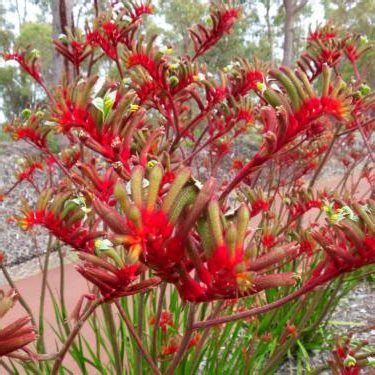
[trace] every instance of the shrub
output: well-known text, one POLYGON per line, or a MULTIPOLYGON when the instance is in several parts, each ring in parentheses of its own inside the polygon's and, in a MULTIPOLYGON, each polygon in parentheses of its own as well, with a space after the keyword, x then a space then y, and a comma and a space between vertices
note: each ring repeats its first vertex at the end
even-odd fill
MULTIPOLYGON (((158 45, 156 37, 146 41, 142 33, 142 17, 154 11, 150 3, 130 2, 97 15, 84 31, 70 30, 53 43, 67 62, 64 81, 57 87, 48 88, 39 72, 38 55, 33 49, 19 50, 5 55, 5 60, 15 60, 46 91, 46 100, 36 108, 27 109, 5 128, 13 138, 32 144, 41 155, 27 158, 17 180, 31 183, 39 196, 36 205, 25 203, 14 219, 25 232, 40 225, 50 232, 48 252, 68 245, 78 256, 77 271, 91 283, 90 291, 81 298, 71 316, 65 309, 63 289, 71 287, 67 281, 58 297, 53 295, 57 319, 57 336, 62 342, 56 354, 46 354, 42 317, 34 328, 21 328, 16 332, 17 346, 2 341, 0 354, 21 360, 25 370, 58 374, 68 351, 83 371, 122 372, 186 373, 205 368, 209 374, 227 371, 273 371, 295 343, 305 351, 301 338, 306 342, 342 294, 352 286, 345 276, 360 277, 375 260, 374 211, 373 191, 358 193, 358 184, 373 183, 370 139, 373 122, 374 96, 362 81, 356 63, 370 47, 357 35, 344 34, 329 24, 308 34, 307 47, 293 69, 236 59, 222 71, 211 73, 198 60, 232 29, 242 10, 233 4, 214 4, 208 21, 191 28, 192 54, 176 57, 172 48, 158 45), (334 190, 321 189, 322 168, 332 160, 341 160, 342 179, 334 190), (228 168, 228 158, 239 139, 249 136, 261 142, 255 154, 244 149, 228 168), (105 58, 117 67, 118 78, 99 79, 93 72, 105 58), (97 343, 87 342, 79 331, 85 322, 90 321, 97 343), (59 135, 69 145, 59 153, 51 150, 49 140, 59 135), (39 332, 35 354, 15 352, 35 338, 34 329, 39 332), (341 66, 350 63, 356 78, 345 82, 340 74, 341 66), (44 171, 45 181, 37 183, 32 178, 37 169, 44 171)), ((9 310, 15 299, 8 296, 1 309, 9 310)), ((29 317, 11 327, 29 327, 29 317)), ((45 282, 42 287, 42 308, 47 286, 45 282)), ((0 342, 8 331, 6 327, 0 333, 0 342)))

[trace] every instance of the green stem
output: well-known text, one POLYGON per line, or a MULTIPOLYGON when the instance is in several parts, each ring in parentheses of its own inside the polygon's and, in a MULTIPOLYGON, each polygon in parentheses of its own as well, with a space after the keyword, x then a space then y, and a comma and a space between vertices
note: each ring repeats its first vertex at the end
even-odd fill
POLYGON ((129 331, 136 343, 143 356, 150 366, 153 372, 154 373, 152 374, 161 375, 160 371, 159 370, 149 354, 145 348, 140 338, 137 333, 136 329, 135 329, 125 311, 118 300, 114 302, 129 331))
POLYGON ((160 292, 155 319, 155 323, 152 336, 151 347, 151 355, 154 360, 156 360, 156 352, 158 333, 159 325, 162 312, 164 298, 166 290, 167 284, 168 283, 164 283, 161 285, 160 292))
POLYGON ((77 322, 63 346, 62 348, 56 356, 56 360, 50 373, 50 375, 57 375, 62 364, 64 358, 67 353, 72 345, 76 337, 80 331, 86 321, 91 315, 99 305, 103 304, 103 299, 99 299, 91 303, 82 316, 77 322))
MULTIPOLYGON (((137 332, 139 337, 143 342, 143 328, 144 318, 145 300, 144 302, 145 295, 142 293, 137 296, 139 296, 138 313, 138 321, 137 332)), ((142 373, 142 354, 139 348, 138 347, 136 358, 136 373, 137 375, 141 375, 142 373)), ((143 273, 141 277, 141 282, 145 280, 145 274, 143 273)))
POLYGON ((165 375, 171 375, 175 374, 175 371, 177 367, 185 355, 188 349, 189 344, 193 331, 194 318, 195 310, 195 305, 191 303, 190 304, 188 318, 186 327, 185 332, 178 350, 173 359, 172 362, 168 368, 165 373, 165 375))
POLYGON ((103 315, 104 315, 105 323, 109 332, 109 340, 112 347, 114 358, 114 362, 116 373, 118 375, 122 375, 122 367, 123 369, 120 353, 117 337, 117 332, 112 310, 110 304, 107 303, 102 305, 103 315))
MULTIPOLYGON (((40 296, 39 317, 39 323, 38 332, 39 336, 36 345, 38 353, 41 354, 45 353, 44 330, 44 322, 45 300, 47 288, 47 283, 48 271, 50 255, 52 248, 52 242, 53 240, 52 235, 49 235, 46 254, 43 268, 42 281, 41 292, 40 296)), ((44 368, 44 364, 40 363, 39 365, 40 369, 44 368)), ((49 367, 48 363, 45 363, 46 368, 47 366, 47 371, 49 371, 49 367)))
POLYGON ((62 251, 62 247, 60 243, 57 244, 57 248, 60 264, 60 296, 61 310, 63 322, 64 329, 66 334, 69 335, 70 333, 70 325, 69 327, 67 312, 65 300, 65 274, 64 259, 62 251))

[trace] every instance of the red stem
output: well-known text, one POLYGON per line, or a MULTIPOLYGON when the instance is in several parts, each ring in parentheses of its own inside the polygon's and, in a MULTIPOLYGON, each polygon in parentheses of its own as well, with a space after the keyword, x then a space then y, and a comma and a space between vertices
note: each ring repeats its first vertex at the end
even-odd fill
POLYGON ((223 200, 238 184, 258 167, 263 164, 270 159, 270 156, 260 156, 258 152, 251 161, 244 166, 237 175, 226 188, 223 192, 220 197, 220 200, 223 200))
POLYGON ((192 328, 194 330, 211 327, 230 322, 237 320, 249 318, 249 317, 265 313, 281 306, 309 292, 322 283, 322 280, 316 279, 314 282, 307 285, 288 295, 287 296, 269 304, 232 315, 195 323, 192 328))

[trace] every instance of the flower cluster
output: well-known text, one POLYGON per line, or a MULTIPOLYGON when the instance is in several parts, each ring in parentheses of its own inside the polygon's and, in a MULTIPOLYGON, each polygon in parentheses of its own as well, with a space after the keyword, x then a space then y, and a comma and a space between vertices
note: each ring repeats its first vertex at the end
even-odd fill
POLYGON ((357 69, 355 65, 359 58, 369 50, 371 46, 367 41, 366 37, 357 34, 355 35, 343 34, 340 30, 330 23, 318 28, 315 30, 310 32, 307 39, 308 42, 306 52, 302 54, 300 59, 298 62, 298 66, 309 76, 311 80, 321 73, 324 65, 326 64, 331 67, 337 66, 344 56, 353 64, 355 72, 357 69))
POLYGON ((194 43, 195 54, 194 59, 206 52, 220 40, 222 36, 230 32, 236 21, 240 15, 240 8, 234 6, 233 2, 229 0, 228 5, 223 5, 221 4, 214 9, 207 22, 208 26, 200 24, 197 27, 190 30, 191 37, 194 43))
MULTIPOLYGON (((25 317, 19 319, 7 326, 0 329, 0 357, 10 355, 16 351, 25 347, 36 339, 35 329, 30 326, 30 317, 25 317)), ((11 290, 7 293, 0 289, 0 318, 2 318, 14 305, 18 297, 14 290, 11 290)))
POLYGON ((357 269, 367 264, 371 264, 375 262, 375 217, 374 202, 370 200, 364 204, 357 203, 357 202, 346 204, 336 201, 332 203, 327 203, 323 208, 328 217, 329 224, 318 229, 312 232, 314 239, 325 251, 325 258, 318 265, 314 271, 309 283, 321 283, 332 279, 338 275, 357 269))
POLYGON ((20 228, 26 231, 37 225, 44 227, 60 240, 78 250, 92 252, 93 250, 93 240, 98 237, 101 236, 102 232, 93 228, 90 229, 86 223, 88 214, 90 214, 91 209, 87 207, 85 197, 82 196, 74 198, 69 192, 57 192, 50 189, 45 189, 40 195, 35 209, 31 209, 25 202, 21 215, 16 216, 16 221, 20 228))
MULTIPOLYGON (((74 74, 48 93, 43 109, 27 110, 5 128, 14 139, 31 143, 41 155, 26 162, 17 179, 32 182, 35 171, 43 168, 46 186, 32 185, 40 196, 34 208, 25 203, 16 220, 25 231, 41 225, 60 241, 76 251, 80 260, 75 269, 95 287, 85 297, 93 303, 80 316, 81 300, 75 315, 79 320, 98 303, 114 303, 125 320, 119 298, 150 291, 159 284, 188 304, 193 321, 195 304, 220 300, 228 301, 253 295, 256 304, 271 294, 267 290, 275 288, 293 292, 280 301, 273 301, 271 307, 279 306, 343 274, 374 263, 374 202, 357 196, 355 183, 351 189, 351 198, 339 191, 326 192, 313 186, 336 143, 345 150, 347 173, 340 184, 344 192, 353 165, 365 165, 360 175, 363 183, 374 181, 368 155, 373 121, 374 95, 358 82, 344 82, 338 70, 345 54, 353 68, 369 47, 356 35, 343 36, 331 24, 310 33, 306 53, 302 54, 296 68, 270 66, 257 60, 235 59, 218 74, 213 74, 198 60, 232 29, 242 10, 230 1, 214 5, 208 22, 191 28, 192 53, 178 58, 171 46, 162 46, 155 36, 149 39, 140 33, 141 16, 154 12, 150 2, 129 1, 122 5, 117 1, 107 12, 99 12, 84 30, 67 31, 55 44, 57 51, 75 67, 74 74), (104 59, 118 72, 104 80, 93 74, 95 64, 104 59), (54 136, 64 140, 63 151, 53 153, 47 139, 54 136), (314 211, 326 212, 327 221, 303 220, 314 211), (314 173, 307 189, 304 179, 309 172, 314 173), (240 144, 240 156, 236 155, 235 144, 240 144), (354 134, 358 129, 362 138, 356 139, 354 134)), ((169 315, 163 303, 163 292, 155 314, 153 342, 162 342, 161 361, 176 353, 177 363, 185 350, 197 346, 197 359, 205 336, 191 333, 199 326, 187 326, 188 335, 181 337, 178 330, 179 318, 169 315), (156 333, 160 326, 162 338, 156 333)), ((16 61, 38 82, 43 85, 35 59, 22 54, 5 56, 16 61)), ((281 340, 296 338, 299 332, 297 325, 289 321, 281 340)), ((34 333, 28 329, 24 340, 17 346, 8 346, 7 353, 28 343, 34 333)), ((142 341, 142 321, 134 332, 128 327, 135 341, 142 341)), ((259 337, 266 341, 274 338, 264 330, 259 337)), ((15 324, 23 333, 28 320, 15 324)), ((0 343, 5 337, 0 329, 0 343)))
POLYGON ((40 72, 40 68, 38 64, 39 52, 33 49, 28 48, 23 51, 16 51, 12 53, 7 53, 3 55, 4 61, 13 61, 17 62, 26 73, 32 77, 35 81, 41 85, 43 85, 43 80, 40 72))

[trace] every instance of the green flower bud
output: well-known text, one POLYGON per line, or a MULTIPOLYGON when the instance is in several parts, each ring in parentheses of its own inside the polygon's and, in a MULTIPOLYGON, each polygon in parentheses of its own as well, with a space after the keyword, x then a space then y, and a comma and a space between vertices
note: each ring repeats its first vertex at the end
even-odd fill
POLYGON ((32 111, 30 109, 26 108, 21 112, 23 118, 28 119, 29 119, 32 113, 32 111))
POLYGON ((359 93, 360 91, 361 96, 365 96, 371 93, 371 87, 366 84, 362 84, 359 88, 359 93))
POLYGON ((179 82, 179 81, 178 77, 174 76, 171 76, 169 79, 170 85, 172 88, 177 86, 179 82))
POLYGON ((257 90, 261 92, 262 94, 265 91, 266 87, 266 85, 262 82, 257 82, 256 85, 257 90))
POLYGON ((352 356, 348 355, 345 359, 343 363, 345 367, 351 367, 355 366, 357 362, 356 363, 356 359, 352 356))
POLYGON ((40 51, 38 49, 35 49, 31 50, 30 54, 32 58, 39 58, 40 56, 40 51))
POLYGON ((368 42, 368 37, 365 35, 361 35, 360 40, 360 46, 364 46, 364 45, 368 44, 369 40, 368 42))

